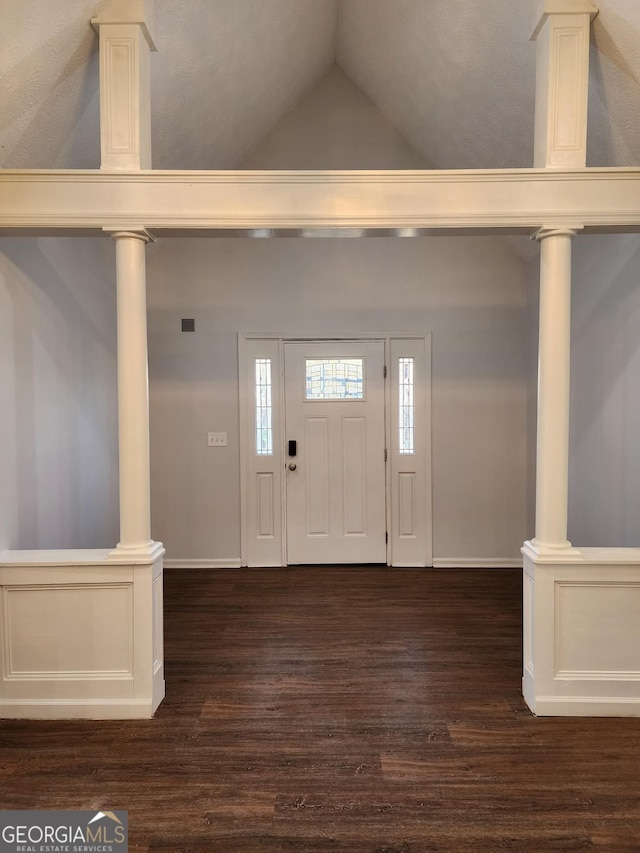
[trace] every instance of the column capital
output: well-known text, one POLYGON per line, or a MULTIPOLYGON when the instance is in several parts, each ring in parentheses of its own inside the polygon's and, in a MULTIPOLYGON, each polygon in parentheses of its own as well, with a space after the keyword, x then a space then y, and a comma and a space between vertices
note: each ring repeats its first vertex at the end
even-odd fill
POLYGON ((91 24, 98 34, 102 25, 120 25, 129 26, 133 24, 139 26, 151 51, 157 51, 155 36, 156 25, 155 16, 155 9, 153 0, 110 0, 96 17, 91 19, 91 24))
POLYGON ((540 242, 548 237, 559 236, 566 236, 572 238, 576 236, 578 232, 582 230, 583 226, 559 226, 545 225, 538 229, 531 235, 531 239, 540 242))
POLYGON ((533 23, 533 29, 530 41, 536 41, 544 25, 551 15, 589 15, 591 21, 597 16, 599 10, 591 0, 537 0, 535 7, 533 23))
POLYGON ((103 228, 103 232, 108 236, 115 241, 122 238, 130 238, 139 240, 145 243, 155 242, 155 237, 149 232, 143 228, 120 229, 116 230, 105 228, 103 228))

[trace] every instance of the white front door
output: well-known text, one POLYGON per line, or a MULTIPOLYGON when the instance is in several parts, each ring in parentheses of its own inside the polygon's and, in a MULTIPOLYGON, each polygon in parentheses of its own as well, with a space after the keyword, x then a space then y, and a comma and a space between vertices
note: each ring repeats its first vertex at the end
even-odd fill
POLYGON ((287 561, 292 564, 331 563, 386 563, 384 341, 345 342, 284 342, 287 561))

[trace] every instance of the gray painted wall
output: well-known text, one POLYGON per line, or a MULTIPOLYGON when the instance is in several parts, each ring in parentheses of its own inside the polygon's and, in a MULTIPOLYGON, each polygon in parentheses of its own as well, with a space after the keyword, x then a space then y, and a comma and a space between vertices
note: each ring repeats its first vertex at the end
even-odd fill
POLYGON ((118 540, 117 457, 117 423, 114 252, 109 240, 76 238, 60 239, 11 238, 0 241, 0 516, 0 548, 40 549, 59 548, 112 547, 118 540))
POLYGON ((234 558, 239 556, 239 484, 237 332, 315 333, 319 336, 376 332, 433 333, 433 459, 434 557, 515 557, 526 533, 526 296, 523 264, 501 240, 490 238, 400 238, 299 240, 173 239, 160 248, 149 263, 149 328, 151 381, 152 519, 154 537, 162 537, 171 558, 234 558), (206 446, 207 431, 228 431, 229 447, 213 450, 206 446), (180 332, 182 317, 195 318, 196 334, 180 332))
POLYGON ((572 303, 572 359, 569 506, 569 537, 576 546, 640 546, 640 235, 577 236, 574 243, 572 303))
POLYGON ((334 65, 319 83, 309 91, 296 107, 284 116, 242 164, 243 169, 422 169, 428 167, 423 158, 369 99, 345 74, 339 67, 334 65))

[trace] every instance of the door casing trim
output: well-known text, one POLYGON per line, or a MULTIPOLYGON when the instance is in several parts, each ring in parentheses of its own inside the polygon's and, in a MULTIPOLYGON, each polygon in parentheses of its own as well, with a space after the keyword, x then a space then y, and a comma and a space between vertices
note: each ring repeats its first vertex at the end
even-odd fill
POLYGON ((404 344, 420 356, 422 381, 417 389, 417 416, 422 422, 418 479, 424 511, 421 520, 424 527, 419 549, 408 560, 400 545, 393 509, 398 503, 393 490, 395 454, 389 451, 386 466, 387 566, 433 566, 431 454, 431 333, 419 334, 381 332, 321 335, 314 333, 239 332, 238 338, 239 426, 240 460, 241 566, 287 566, 286 541, 286 494, 284 472, 285 457, 284 414, 285 399, 284 386, 284 343, 289 342, 383 341, 385 345, 385 364, 389 379, 385 383, 385 426, 387 448, 392 443, 392 358, 401 356, 404 344), (254 385, 252 379, 252 359, 267 356, 277 363, 273 365, 274 448, 272 481, 273 489, 273 535, 258 538, 255 511, 255 491, 251 478, 255 475, 254 432, 254 385))

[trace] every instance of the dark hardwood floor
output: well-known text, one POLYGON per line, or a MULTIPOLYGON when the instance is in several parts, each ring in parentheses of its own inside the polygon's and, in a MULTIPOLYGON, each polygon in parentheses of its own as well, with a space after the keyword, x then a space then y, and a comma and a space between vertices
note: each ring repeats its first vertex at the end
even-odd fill
POLYGON ((58 808, 128 809, 131 853, 421 853, 428 851, 640 851, 640 719, 533 718, 521 699, 521 576, 518 570, 402 570, 356 567, 273 570, 168 571, 165 576, 166 669, 167 697, 153 721, 115 722, 0 721, 0 806, 5 809, 58 808))

